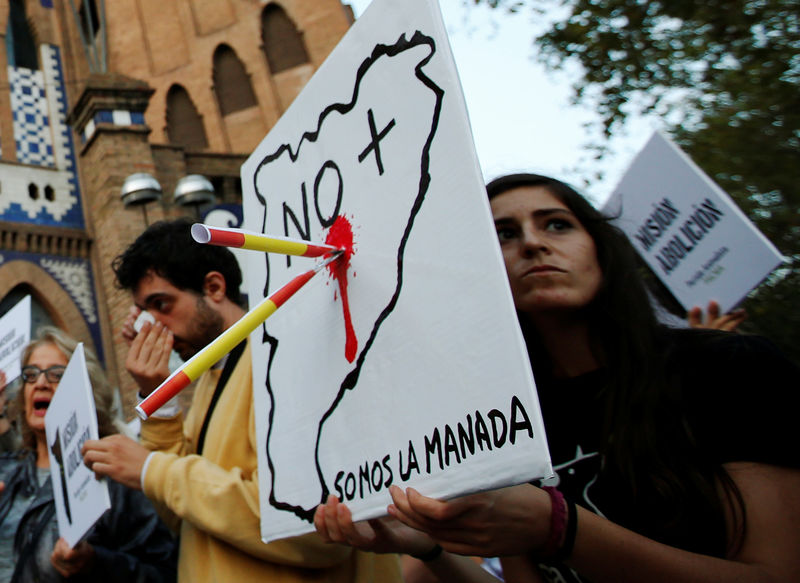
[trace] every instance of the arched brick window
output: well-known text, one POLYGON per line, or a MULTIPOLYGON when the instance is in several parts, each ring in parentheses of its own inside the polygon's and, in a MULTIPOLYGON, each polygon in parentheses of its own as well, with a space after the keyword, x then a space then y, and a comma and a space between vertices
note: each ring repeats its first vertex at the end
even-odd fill
POLYGON ((97 35, 99 31, 99 14, 97 8, 96 0, 82 0, 80 4, 79 13, 79 21, 85 37, 89 41, 93 40, 97 35), (90 9, 86 10, 87 4, 90 9))
POLYGON ((310 62, 301 34, 282 8, 274 3, 267 6, 262 13, 262 44, 270 70, 273 74, 310 62))
POLYGON ((167 96, 166 118, 167 134, 170 143, 174 145, 183 146, 186 150, 193 151, 203 150, 209 146, 203 125, 202 119, 188 93, 182 86, 175 84, 169 90, 167 96))
POLYGON ((9 66, 20 67, 35 70, 39 69, 36 44, 27 20, 24 0, 10 0, 6 37, 8 60, 9 66))
POLYGON ((222 43, 215 51, 213 58, 213 83, 222 116, 251 107, 257 104, 256 98, 249 78, 242 63, 231 47, 222 43))
POLYGON ((40 326, 53 326, 55 323, 52 318, 38 298, 38 295, 32 286, 26 283, 22 283, 13 287, 0 302, 0 318, 4 315, 26 296, 31 295, 31 331, 34 335, 40 326))

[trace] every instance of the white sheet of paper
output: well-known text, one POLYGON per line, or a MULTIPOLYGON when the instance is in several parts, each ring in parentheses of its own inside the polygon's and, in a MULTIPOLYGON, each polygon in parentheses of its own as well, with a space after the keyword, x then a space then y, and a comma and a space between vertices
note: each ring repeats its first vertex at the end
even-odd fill
POLYGON ((20 357, 23 350, 30 341, 31 329, 31 296, 25 296, 0 319, 0 369, 6 374, 6 382, 10 383, 21 375, 20 357))
POLYGON ((52 482, 60 534, 72 548, 78 543, 110 505, 107 483, 96 479, 94 474, 85 466, 80 452, 82 444, 88 439, 98 439, 98 428, 93 394, 86 366, 83 344, 79 343, 72 356, 45 415, 45 423, 52 482))
POLYGON ((717 300, 724 314, 734 307, 783 261, 781 254, 752 223, 725 192, 714 183, 691 159, 666 137, 656 132, 637 156, 604 206, 604 210, 612 216, 620 215, 617 223, 626 233, 636 249, 662 281, 687 310, 695 306, 705 307, 710 300, 717 300))
MULTIPOLYGON (((527 481, 553 474, 527 351, 518 324, 471 135, 465 104, 438 5, 432 0, 374 0, 242 168, 246 230, 344 245, 352 237, 352 255, 338 280, 325 268, 251 335, 258 438, 262 536, 266 541, 311 531, 314 508, 331 492, 347 502, 357 520, 386 514, 389 485, 412 486, 427 495, 444 498, 527 481)), ((249 252, 247 277, 252 305, 316 263, 313 259, 249 252)))

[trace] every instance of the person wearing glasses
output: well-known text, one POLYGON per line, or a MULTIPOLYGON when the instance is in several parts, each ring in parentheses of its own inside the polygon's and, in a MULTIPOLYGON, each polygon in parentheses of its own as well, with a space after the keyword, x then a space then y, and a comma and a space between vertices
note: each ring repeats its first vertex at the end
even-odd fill
MULTIPOLYGON (((5 453, 0 458, 0 582, 57 581, 69 580, 92 581, 140 581, 161 582, 174 581, 176 576, 176 546, 172 536, 142 493, 108 481, 111 507, 98 521, 85 539, 72 548, 59 538, 52 487, 44 418, 77 342, 56 328, 44 327, 22 353, 22 387, 17 396, 16 407, 23 446, 18 451, 5 453)), ((108 435, 120 432, 112 413, 113 392, 94 354, 88 348, 85 353, 88 372, 94 395, 100 436, 108 435)))

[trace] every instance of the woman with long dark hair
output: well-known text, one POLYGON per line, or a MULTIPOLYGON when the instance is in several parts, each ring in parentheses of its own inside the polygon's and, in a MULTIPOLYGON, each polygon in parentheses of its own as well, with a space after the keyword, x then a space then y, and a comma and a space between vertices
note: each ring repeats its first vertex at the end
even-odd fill
POLYGON ((798 370, 763 338, 713 331, 667 329, 659 325, 638 274, 635 252, 623 234, 567 184, 544 176, 517 173, 491 182, 487 187, 511 289, 532 362, 556 476, 537 486, 522 485, 443 502, 392 486, 391 516, 429 535, 424 540, 393 523, 391 531, 375 522, 371 531, 348 522, 349 514, 333 500, 317 512, 317 529, 330 540, 389 550, 390 542, 413 541, 416 546, 394 546, 435 561, 449 562, 434 543, 455 554, 505 557, 518 554, 513 567, 528 566, 528 580, 579 581, 800 581, 800 462, 794 418, 798 403, 797 388, 798 370), (431 555, 419 550, 426 539, 431 555))

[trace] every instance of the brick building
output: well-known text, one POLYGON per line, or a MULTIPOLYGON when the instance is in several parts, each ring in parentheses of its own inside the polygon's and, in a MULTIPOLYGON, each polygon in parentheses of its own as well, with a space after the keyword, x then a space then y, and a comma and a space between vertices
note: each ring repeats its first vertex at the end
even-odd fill
POLYGON ((125 409, 130 417, 135 387, 123 367, 126 348, 117 335, 130 304, 128 294, 115 288, 110 263, 150 222, 183 215, 213 217, 235 227, 241 222, 240 165, 270 129, 353 22, 352 10, 339 0, 0 0, 0 291, 0 316, 28 293, 32 297, 34 326, 52 322, 95 349, 121 391, 125 409), (151 175, 161 188, 162 198, 145 203, 137 193, 124 202, 120 194, 128 176, 144 173, 151 175), (206 177, 215 191, 174 198, 180 179, 194 174, 206 177))

